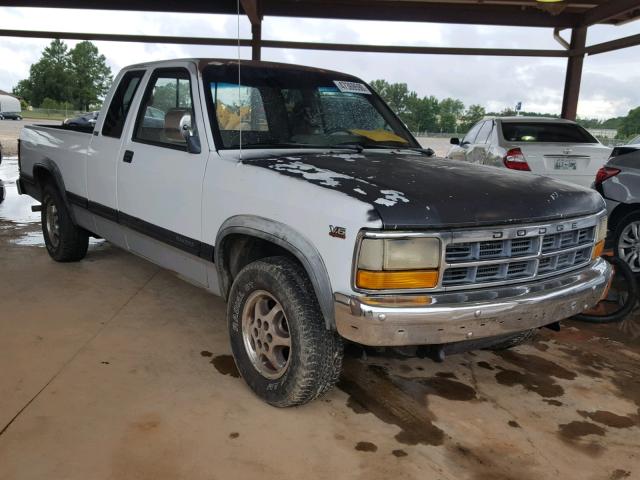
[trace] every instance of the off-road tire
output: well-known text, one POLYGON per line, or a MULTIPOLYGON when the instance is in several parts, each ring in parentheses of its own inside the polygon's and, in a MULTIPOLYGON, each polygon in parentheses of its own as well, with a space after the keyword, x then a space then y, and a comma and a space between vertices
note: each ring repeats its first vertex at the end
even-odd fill
POLYGON ((287 407, 305 404, 328 392, 338 380, 341 370, 344 346, 341 337, 334 331, 327 328, 311 283, 304 269, 293 260, 281 255, 256 261, 244 267, 234 280, 228 300, 227 315, 232 351, 239 372, 256 395, 271 405, 278 407, 287 407), (252 363, 243 339, 243 314, 245 305, 251 294, 259 291, 265 291, 275 298, 281 305, 288 324, 288 331, 291 341, 288 364, 281 377, 274 379, 267 378, 252 363))
POLYGON ((506 350, 523 344, 528 342, 536 335, 537 329, 531 329, 508 336, 503 339, 498 341, 490 346, 486 349, 495 351, 506 350))
POLYGON ((74 224, 59 191, 53 184, 50 183, 45 185, 42 196, 41 219, 43 236, 47 250, 52 259, 58 262, 72 262, 81 260, 86 256, 88 245, 89 235, 87 231, 79 227, 74 224), (50 238, 47 226, 49 204, 53 204, 57 210, 59 238, 57 243, 50 238))

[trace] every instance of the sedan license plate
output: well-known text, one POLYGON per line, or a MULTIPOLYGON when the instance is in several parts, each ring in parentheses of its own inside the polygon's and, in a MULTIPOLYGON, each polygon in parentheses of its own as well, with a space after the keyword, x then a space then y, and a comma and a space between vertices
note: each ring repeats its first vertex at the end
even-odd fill
POLYGON ((558 170, 576 170, 576 160, 574 159, 556 159, 555 162, 555 169, 558 170))

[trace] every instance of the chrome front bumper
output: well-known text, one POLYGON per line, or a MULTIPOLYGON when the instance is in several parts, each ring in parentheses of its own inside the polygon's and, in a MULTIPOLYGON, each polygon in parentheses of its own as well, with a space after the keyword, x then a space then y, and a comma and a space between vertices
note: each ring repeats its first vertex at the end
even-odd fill
POLYGON ((439 293, 430 295, 372 296, 349 296, 338 293, 334 294, 337 330, 344 338, 361 344, 375 346, 394 346, 440 344, 502 335, 544 326, 572 316, 594 306, 602 296, 610 280, 612 269, 605 260, 598 258, 586 267, 556 277, 529 283, 478 290, 439 293))

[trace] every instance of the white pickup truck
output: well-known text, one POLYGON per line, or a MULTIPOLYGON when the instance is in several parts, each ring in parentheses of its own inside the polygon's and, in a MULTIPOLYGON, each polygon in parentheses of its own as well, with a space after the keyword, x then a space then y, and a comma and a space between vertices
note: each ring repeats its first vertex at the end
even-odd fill
POLYGON ((78 261, 86 255, 89 236, 98 236, 173 271, 227 300, 231 346, 239 372, 257 395, 274 406, 302 405, 329 390, 340 375, 344 339, 372 346, 431 345, 440 358, 445 351, 484 346, 507 347, 522 341, 535 328, 552 325, 597 303, 610 280, 610 266, 599 257, 607 228, 604 202, 597 193, 546 178, 437 159, 423 149, 375 92, 359 79, 337 72, 271 63, 189 58, 127 67, 117 77, 94 127, 83 132, 62 126, 28 126, 22 132, 19 146, 20 190, 41 202, 43 232, 48 252, 55 261, 78 261))

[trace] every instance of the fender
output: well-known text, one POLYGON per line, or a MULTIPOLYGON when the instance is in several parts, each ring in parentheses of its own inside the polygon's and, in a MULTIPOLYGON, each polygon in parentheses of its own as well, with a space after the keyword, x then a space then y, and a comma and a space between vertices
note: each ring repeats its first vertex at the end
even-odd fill
MULTIPOLYGON (((43 169, 50 173, 62 198, 66 208, 70 215, 72 221, 75 226, 77 224, 74 212, 69 201, 69 194, 66 190, 62 174, 54 161, 48 158, 44 158, 33 165, 33 181, 36 182, 36 171, 39 169, 43 169)), ((40 199, 42 201, 42 194, 40 199)), ((38 187, 41 188, 40 184, 38 187)))
POLYGON ((316 247, 297 231, 286 225, 277 221, 262 217, 250 215, 239 215, 227 219, 220 228, 216 238, 214 255, 222 294, 226 298, 230 287, 229 280, 225 275, 223 269, 223 251, 221 247, 225 237, 231 234, 242 234, 259 238, 269 241, 287 250, 299 260, 305 269, 312 283, 327 329, 335 329, 333 294, 329 276, 323 260, 316 247))

